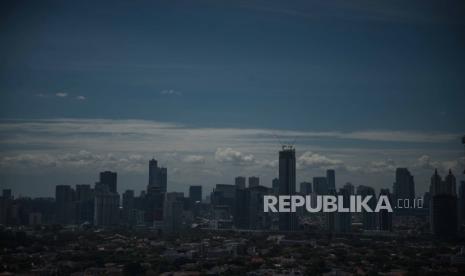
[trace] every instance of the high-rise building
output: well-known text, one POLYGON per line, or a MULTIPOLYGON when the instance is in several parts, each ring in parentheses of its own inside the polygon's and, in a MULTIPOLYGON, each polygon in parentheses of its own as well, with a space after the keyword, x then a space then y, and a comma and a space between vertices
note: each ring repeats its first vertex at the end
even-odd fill
POLYGON ((76 219, 78 223, 82 223, 86 222, 91 223, 93 222, 94 208, 94 193, 90 185, 86 184, 77 184, 76 187, 76 219))
POLYGON ((315 193, 317 195, 327 195, 329 192, 329 190, 326 177, 314 177, 313 180, 313 193, 315 193))
POLYGON ((99 226, 113 226, 118 225, 119 221, 119 204, 120 198, 118 194, 116 193, 104 191, 103 192, 99 191, 100 192, 96 192, 94 202, 94 225, 99 226))
POLYGON ((278 178, 274 178, 272 181, 272 186, 273 194, 277 195, 278 193, 279 195, 279 180, 278 178))
MULTIPOLYGON (((281 151, 279 153, 279 195, 296 195, 296 164, 295 149, 291 146, 283 146, 281 151)), ((279 213, 279 229, 283 231, 294 231, 298 230, 298 218, 296 213, 279 213)))
MULTIPOLYGON (((396 179, 393 185, 393 198, 395 203, 399 199, 405 200, 408 199, 409 203, 412 204, 415 198, 415 189, 414 178, 411 174, 407 168, 396 168, 396 179)), ((401 208, 396 210, 402 210, 401 208)))
POLYGON ((62 224, 70 224, 74 223, 74 212, 75 214, 74 203, 75 193, 71 186, 67 185, 57 185, 55 191, 56 222, 62 224))
MULTIPOLYGON (((368 212, 364 210, 362 212, 362 217, 363 229, 368 230, 375 230, 378 228, 377 225, 377 213, 373 212, 368 212)), ((372 196, 367 205, 373 210, 376 208, 376 202, 377 204, 375 190, 371 187, 360 185, 357 188, 357 195, 361 195, 362 197, 363 198, 368 196, 372 196)))
POLYGON ((130 225, 135 225, 136 223, 135 198, 134 190, 126 190, 123 194, 122 196, 123 220, 125 224, 130 225))
MULTIPOLYGON (((352 230, 352 214, 349 212, 336 212, 335 215, 335 222, 334 229, 336 233, 350 233, 352 230)), ((350 207, 350 200, 351 192, 349 187, 347 186, 343 186, 345 187, 339 189, 338 196, 342 196, 343 198, 343 207, 348 208, 350 207)))
POLYGON ((270 229, 271 225, 271 218, 270 213, 263 212, 263 199, 265 195, 269 195, 272 192, 270 188, 262 186, 254 186, 247 189, 247 199, 246 203, 248 215, 248 228, 250 229, 259 230, 270 229))
POLYGON ((312 183, 310 182, 301 182, 300 185, 300 189, 299 191, 301 195, 308 195, 312 194, 312 183))
POLYGON ((241 189, 245 189, 246 187, 246 177, 242 176, 239 176, 235 178, 235 182, 236 188, 241 189))
POLYGON ((184 197, 183 193, 176 192, 165 193, 165 197, 163 211, 163 221, 164 229, 165 233, 169 234, 173 234, 181 232, 185 227, 183 224, 183 215, 184 197))
POLYGON ((248 180, 249 188, 255 187, 259 186, 260 182, 259 179, 260 181, 259 177, 253 176, 249 177, 248 180))
MULTIPOLYGON (((379 224, 379 230, 384 231, 392 231, 392 213, 388 212, 388 211, 383 209, 378 213, 379 219, 378 218, 379 224)), ((380 195, 387 196, 389 201, 390 202, 392 207, 393 204, 391 196, 389 189, 381 189, 380 191, 380 195)))
POLYGON ((189 198, 191 203, 201 202, 202 200, 202 186, 199 185, 189 186, 189 198))
POLYGON ((458 228, 457 200, 456 191, 456 181, 455 177, 450 170, 444 181, 443 182, 436 169, 435 172, 431 178, 430 192, 431 196, 430 215, 430 224, 432 233, 436 236, 442 238, 448 238, 456 236, 458 228))
POLYGON ((117 172, 105 171, 104 172, 100 172, 100 177, 99 181, 100 183, 108 186, 109 191, 113 193, 117 193, 117 172))
POLYGON ((354 185, 350 182, 347 182, 343 187, 344 189, 348 191, 350 195, 354 195, 355 193, 355 189, 354 185))
POLYGON ((330 190, 334 190, 335 192, 336 188, 335 175, 335 170, 331 169, 328 169, 326 172, 326 176, 328 188, 330 190))
POLYGON ((162 167, 158 167, 158 163, 156 159, 151 159, 149 162, 149 182, 147 187, 147 191, 148 193, 156 191, 158 191, 162 193, 166 193, 167 189, 167 169, 162 167))
POLYGON ((465 181, 461 181, 459 188, 459 206, 460 222, 461 224, 465 224, 465 181))

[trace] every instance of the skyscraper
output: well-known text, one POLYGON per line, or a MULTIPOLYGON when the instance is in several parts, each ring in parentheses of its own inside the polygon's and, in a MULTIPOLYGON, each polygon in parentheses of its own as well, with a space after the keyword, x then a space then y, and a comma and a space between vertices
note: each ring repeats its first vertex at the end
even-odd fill
MULTIPOLYGON (((376 230, 377 228, 377 213, 373 212, 368 212, 364 210, 363 209, 362 214, 363 229, 368 230, 376 230)), ((362 197, 363 198, 367 196, 372 196, 370 200, 368 201, 368 205, 373 211, 376 207, 376 195, 374 189, 371 187, 361 185, 357 187, 357 195, 361 195, 362 197)))
MULTIPOLYGON (((396 204, 398 199, 406 200, 407 199, 409 200, 409 204, 413 204, 415 196, 415 189, 414 178, 411 174, 407 168, 396 168, 396 179, 393 185, 393 193, 394 201, 396 204)), ((402 210, 401 208, 396 210, 402 210)))
POLYGON ((163 209, 163 217, 164 231, 168 234, 173 234, 181 232, 185 227, 182 222, 183 222, 183 201, 184 197, 183 193, 176 192, 165 193, 165 197, 163 209))
POLYGON ((456 181, 455 177, 450 170, 444 181, 443 182, 436 169, 435 172, 431 178, 430 192, 431 196, 430 213, 430 224, 432 233, 436 236, 442 238, 448 238, 456 236, 458 227, 458 223, 456 187, 456 181))
POLYGON ((301 195, 310 195, 312 192, 312 183, 310 182, 301 182, 300 185, 300 189, 299 191, 301 195))
MULTIPOLYGON (((336 212, 335 215, 335 225, 334 229, 336 233, 347 233, 351 232, 352 228, 352 214, 349 212, 336 212)), ((350 198, 351 192, 349 187, 345 186, 344 187, 339 189, 338 196, 342 196, 343 198, 343 207, 348 208, 350 207, 350 198)))
POLYGON ((242 176, 239 176, 235 178, 235 182, 236 188, 241 189, 245 189, 246 187, 246 177, 242 176))
POLYGON ((86 222, 93 223, 94 207, 94 193, 90 185, 86 184, 77 184, 76 187, 76 219, 78 223, 82 223, 86 222))
MULTIPOLYGON (((296 166, 295 149, 291 146, 283 146, 281 151, 279 153, 279 195, 296 195, 296 166)), ((279 213, 279 229, 283 231, 294 231, 298 230, 298 220, 296 213, 279 213)))
POLYGON ((272 185, 273 193, 277 195, 278 193, 279 195, 279 180, 278 178, 274 178, 272 181, 272 185))
POLYGON ((150 193, 150 190, 157 190, 161 192, 162 193, 166 193, 167 189, 167 169, 162 167, 158 167, 158 163, 156 159, 151 159, 149 162, 149 179, 147 188, 147 192, 150 193))
POLYGON ((109 191, 113 193, 117 193, 117 172, 105 171, 104 172, 100 172, 100 179, 99 181, 100 183, 108 186, 109 191))
POLYGON ((249 177, 248 180, 249 188, 254 187, 255 187, 259 186, 260 182, 259 179, 260 181, 259 177, 253 176, 249 177))
POLYGON ((335 175, 335 171, 332 169, 328 169, 326 172, 326 176, 328 188, 330 190, 336 190, 335 175))
POLYGON ((313 192, 317 195, 327 195, 329 191, 326 177, 314 177, 313 180, 313 192))
POLYGON ((55 190, 56 218, 56 222, 62 224, 69 224, 74 223, 74 200, 75 196, 74 191, 71 186, 67 185, 57 185, 55 190))
POLYGON ((460 219, 460 223, 463 224, 465 223, 465 181, 461 181, 459 189, 459 209, 460 219))
POLYGON ((130 225, 134 225, 136 224, 135 211, 135 203, 134 190, 127 190, 123 193, 122 198, 123 218, 125 224, 130 225))
POLYGON ((199 185, 189 186, 189 198, 191 203, 200 202, 202 201, 202 186, 199 185))
MULTIPOLYGON (((388 211, 383 209, 378 213, 379 217, 379 230, 384 231, 392 231, 392 213, 388 212, 388 211)), ((391 195, 389 189, 381 189, 380 191, 380 195, 387 196, 392 206, 393 204, 391 197, 391 195)))

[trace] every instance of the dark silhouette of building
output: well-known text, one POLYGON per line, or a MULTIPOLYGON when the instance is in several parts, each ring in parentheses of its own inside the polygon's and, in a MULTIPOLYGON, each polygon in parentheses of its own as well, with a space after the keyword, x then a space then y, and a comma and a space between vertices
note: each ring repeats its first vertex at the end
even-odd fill
POLYGON ((246 177, 242 176, 239 176, 235 178, 235 184, 238 189, 245 189, 246 187, 246 177))
MULTIPOLYGON (((291 146, 283 146, 281 151, 279 153, 279 195, 296 195, 296 166, 295 149, 291 146)), ((296 213, 279 213, 279 230, 286 231, 294 231, 298 230, 298 218, 296 213)))
POLYGON ((431 178, 430 192, 431 196, 430 215, 430 221, 431 231, 436 237, 443 238, 448 238, 455 237, 457 233, 458 227, 457 201, 456 190, 456 181, 455 177, 450 170, 444 181, 443 182, 436 169, 435 172, 431 178))
POLYGON ((84 222, 93 223, 94 207, 94 192, 89 184, 77 184, 76 187, 76 219, 78 223, 86 223, 84 222))
MULTIPOLYGON (((414 178, 411 174, 407 168, 396 168, 396 179, 393 185, 393 199, 397 205, 398 199, 407 200, 408 198, 409 205, 413 205, 415 197, 415 189, 414 178)), ((409 209, 400 208, 402 209, 395 209, 398 211, 406 211, 409 209)))
POLYGON ((272 181, 272 185, 273 193, 274 194, 276 195, 279 194, 279 180, 278 178, 274 178, 272 181))
POLYGON ((353 184, 349 182, 347 182, 343 187, 344 189, 348 191, 350 195, 354 195, 355 193, 355 188, 353 184))
POLYGON ((317 195, 327 195, 329 192, 327 181, 327 178, 325 177, 314 177, 313 180, 313 192, 317 195))
POLYGON ((248 178, 248 182, 250 189, 251 187, 255 187, 259 186, 260 182, 260 181, 259 177, 253 176, 252 176, 248 178))
POLYGON ((300 189, 299 191, 301 195, 310 195, 312 192, 312 183, 310 182, 301 182, 300 185, 300 189))
MULTIPOLYGON (((335 224, 334 229, 336 233, 350 233, 352 230, 352 214, 349 212, 336 212, 335 215, 335 224)), ((351 192, 350 190, 347 186, 343 186, 345 187, 339 189, 338 196, 342 196, 344 202, 343 207, 348 208, 350 207, 350 198, 351 192)))
MULTIPOLYGON (((362 217, 363 229, 368 230, 377 230, 377 213, 373 212, 368 212, 364 210, 362 210, 362 217)), ((368 205, 373 211, 376 207, 376 195, 374 189, 371 187, 361 185, 357 187, 357 195, 361 195, 362 197, 363 198, 368 196, 372 196, 370 200, 368 201, 368 205)))
POLYGON ((459 209, 460 219, 460 223, 463 224, 465 223, 465 181, 461 181, 459 188, 459 209))
MULTIPOLYGON (((392 231, 392 224, 393 226, 392 217, 392 213, 388 212, 388 211, 383 209, 378 213, 379 219, 379 230, 384 231, 392 231)), ((393 203, 391 197, 391 195, 389 189, 381 189, 380 191, 380 195, 387 196, 389 201, 392 207, 393 203)))
POLYGON ((151 193, 148 191, 151 189, 158 190, 162 193, 166 193, 167 189, 167 168, 159 167, 158 168, 158 163, 156 159, 151 159, 149 162, 149 181, 147 189, 147 193, 151 193))
POLYGON ((126 225, 134 225, 136 224, 136 220, 135 197, 134 190, 127 190, 123 193, 122 198, 122 216, 123 220, 126 225))
POLYGON ((335 175, 335 171, 332 169, 328 169, 326 172, 326 176, 328 188, 330 191, 331 189, 335 191, 336 189, 335 175))
POLYGON ((105 171, 104 172, 100 172, 100 177, 99 182, 102 184, 107 185, 110 192, 113 193, 117 193, 117 172, 105 171))
POLYGON ((190 202, 194 203, 203 201, 202 200, 202 186, 198 185, 194 185, 196 186, 190 186, 189 189, 189 196, 190 202))
POLYGON ((70 224, 74 223, 74 215, 75 211, 74 207, 75 193, 71 186, 67 185, 57 185, 55 190, 56 218, 56 222, 60 224, 70 224))

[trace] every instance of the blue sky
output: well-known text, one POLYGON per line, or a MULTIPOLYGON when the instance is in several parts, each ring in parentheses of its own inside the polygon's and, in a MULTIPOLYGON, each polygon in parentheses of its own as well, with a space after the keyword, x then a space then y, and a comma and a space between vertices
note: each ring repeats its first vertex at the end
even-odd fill
MULTIPOLYGON (((393 178, 392 171, 369 178, 354 168, 374 162, 392 162, 413 168, 420 157, 426 155, 439 165, 461 162, 462 150, 458 137, 465 132, 465 77, 465 39, 463 35, 465 4, 461 1, 153 1, 3 1, 1 5, 0 44, 0 124, 1 136, 0 185, 6 187, 17 186, 26 192, 28 172, 20 172, 4 160, 24 160, 25 153, 31 159, 47 158, 62 162, 57 156, 86 152, 100 156, 100 163, 108 155, 141 155, 143 160, 153 155, 178 154, 178 161, 165 161, 173 167, 187 160, 199 160, 190 175, 198 174, 194 178, 212 185, 216 182, 231 182, 232 174, 257 174, 268 180, 274 172, 259 167, 243 173, 244 163, 232 170, 215 153, 233 154, 253 155, 257 166, 272 162, 278 149, 276 141, 268 141, 277 133, 290 140, 284 133, 289 130, 305 134, 296 142, 300 153, 313 152, 303 158, 339 160, 353 169, 342 172, 341 185, 345 178, 365 185, 378 181, 390 187, 393 178), (82 131, 70 132, 59 120, 79 120, 78 126, 99 125, 102 119, 118 127, 111 137, 118 136, 136 120, 146 127, 167 123, 184 130, 170 134, 169 139, 174 140, 192 130, 216 130, 233 129, 236 139, 225 141, 221 134, 208 147, 183 141, 167 146, 171 152, 164 152, 163 139, 146 144, 138 129, 130 141, 116 138, 112 149, 94 147, 107 135, 92 129, 92 138, 76 147, 70 145, 73 137, 88 138, 91 133, 82 131), (259 133, 252 142, 242 137, 244 128, 259 133), (229 172, 210 178, 197 172, 203 170, 229 172), (142 144, 151 148, 144 150, 133 144, 133 151, 120 149, 129 142, 142 144), (256 143, 269 145, 267 155, 257 149, 256 143), (43 131, 23 129, 24 123, 34 124, 43 131), (349 150, 367 153, 346 156, 349 150)), ((92 182, 97 174, 90 169, 68 165, 46 170, 36 190, 37 194, 49 194, 50 185, 69 181, 69 171, 83 171, 79 181, 92 182), (64 175, 53 183, 46 182, 53 175, 64 175)), ((145 186, 146 171, 136 170, 133 177, 121 183, 128 188, 136 181, 139 189, 145 186)), ((171 180, 181 189, 187 188, 189 175, 175 177, 171 180)), ((313 166, 301 174, 318 174, 327 167, 313 166)), ((421 186, 426 188, 429 171, 425 169, 421 186)), ((178 170, 188 171, 193 162, 185 162, 178 170)), ((326 162, 326 166, 342 166, 337 162, 326 162)), ((98 167, 112 169, 110 163, 98 167)))

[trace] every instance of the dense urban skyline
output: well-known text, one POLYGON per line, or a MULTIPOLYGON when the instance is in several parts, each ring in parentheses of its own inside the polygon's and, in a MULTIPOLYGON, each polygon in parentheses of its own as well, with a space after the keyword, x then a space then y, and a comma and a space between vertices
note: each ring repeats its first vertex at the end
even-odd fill
POLYGON ((146 182, 146 160, 155 157, 170 170, 169 188, 186 193, 189 185, 201 185, 211 188, 218 183, 230 183, 236 175, 258 175, 267 186, 277 174, 277 152, 282 141, 289 143, 296 139, 297 182, 308 181, 331 168, 338 170, 338 186, 347 181, 378 188, 391 187, 395 168, 406 167, 413 173, 418 192, 427 191, 431 169, 437 168, 444 174, 450 167, 461 179, 460 171, 465 163, 459 139, 464 133, 465 102, 463 16, 464 4, 460 1, 451 1, 446 5, 437 1, 404 2, 380 1, 363 1, 359 4, 342 1, 299 1, 292 3, 251 1, 226 3, 214 1, 197 1, 197 5, 180 1, 143 1, 137 4, 116 1, 111 3, 6 1, 1 3, 0 46, 0 188, 12 188, 23 195, 44 196, 52 195, 56 184, 94 183, 97 171, 110 170, 119 171, 121 187, 143 190, 146 182))

